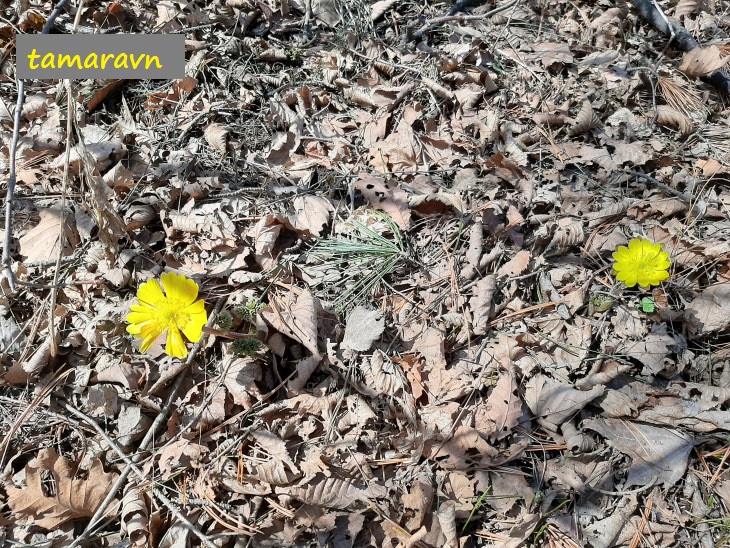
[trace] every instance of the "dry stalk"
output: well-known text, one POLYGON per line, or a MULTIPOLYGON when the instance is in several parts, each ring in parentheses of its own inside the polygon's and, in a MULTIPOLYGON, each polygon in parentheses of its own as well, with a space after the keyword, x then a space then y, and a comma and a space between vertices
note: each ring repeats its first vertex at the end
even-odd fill
POLYGON ((520 0, 513 0, 506 4, 493 9, 485 13, 476 15, 446 15, 426 20, 422 27, 421 27, 413 33, 413 38, 419 38, 433 26, 439 25, 443 23, 455 21, 456 22, 462 22, 478 20, 483 20, 517 5, 520 0))
MULTIPOLYGON (((24 81, 18 79, 18 93, 14 118, 13 136, 10 145, 9 153, 10 153, 8 186, 6 198, 6 211, 4 244, 2 261, 5 269, 5 272, 11 292, 15 292, 15 279, 12 270, 10 252, 10 244, 12 237, 12 210, 16 179, 16 154, 20 128, 22 107, 24 103, 25 94, 24 81)), ((68 2, 68 0, 60 0, 46 22, 42 30, 41 34, 48 34, 53 26, 54 22, 68 2)))

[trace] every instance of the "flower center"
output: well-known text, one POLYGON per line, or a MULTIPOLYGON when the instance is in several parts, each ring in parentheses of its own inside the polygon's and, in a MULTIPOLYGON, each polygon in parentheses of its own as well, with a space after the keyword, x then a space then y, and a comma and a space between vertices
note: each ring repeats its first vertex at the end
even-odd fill
POLYGON ((161 321, 168 327, 172 325, 179 326, 184 325, 191 319, 188 313, 184 312, 184 306, 179 301, 168 299, 159 303, 159 316, 161 321))
POLYGON ((644 255, 637 258, 637 270, 648 276, 653 274, 656 270, 655 257, 644 255))

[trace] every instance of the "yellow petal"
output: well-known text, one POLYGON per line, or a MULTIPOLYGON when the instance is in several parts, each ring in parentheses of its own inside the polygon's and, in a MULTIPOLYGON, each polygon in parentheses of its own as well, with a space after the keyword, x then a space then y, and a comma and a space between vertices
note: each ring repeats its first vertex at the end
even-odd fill
POLYGON ((621 276, 621 275, 617 276, 618 280, 623 282, 627 287, 634 287, 637 283, 638 277, 635 271, 625 272, 625 275, 621 276))
POLYGON ((669 277, 668 272, 664 271, 658 271, 648 275, 644 275, 639 278, 639 283, 642 287, 647 288, 651 287, 653 285, 660 285, 660 283, 669 277))
POLYGON ((154 311, 148 309, 143 311, 134 311, 129 313, 126 318, 126 322, 133 324, 137 324, 154 320, 156 316, 154 311))
POLYGON ((168 298, 185 306, 192 304, 197 298, 199 287, 194 281, 185 277, 172 272, 162 274, 161 278, 168 298))
POLYGON ((616 262, 618 263, 614 263, 613 267, 614 271, 619 272, 630 270, 632 270, 636 268, 635 264, 630 262, 616 262))
POLYGON ((624 246, 620 246, 612 255, 613 259, 617 261, 627 260, 631 257, 631 253, 628 248, 624 246))
POLYGON ((140 349, 143 353, 147 352, 151 346, 157 339, 161 333, 155 332, 149 334, 149 336, 144 339, 141 344, 140 349))
POLYGON ((643 248, 643 240, 637 238, 633 238, 629 243, 628 247, 629 251, 633 254, 637 254, 637 255, 641 253, 643 248))
POLYGON ((154 307, 157 302, 164 299, 163 293, 159 283, 156 279, 151 279, 140 286, 137 293, 138 300, 144 305, 154 307))
POLYGON ((171 326, 168 331, 166 350, 167 354, 173 357, 185 358, 188 353, 184 340, 183 340, 179 330, 175 326, 171 326))
POLYGON ((189 320, 183 325, 179 326, 182 330, 188 340, 192 342, 198 342, 202 335, 202 329, 207 321, 207 314, 205 310, 203 301, 198 301, 186 309, 189 315, 189 320), (194 308, 201 308, 202 310, 189 311, 194 308), (198 303, 202 303, 200 307, 196 306, 198 303))

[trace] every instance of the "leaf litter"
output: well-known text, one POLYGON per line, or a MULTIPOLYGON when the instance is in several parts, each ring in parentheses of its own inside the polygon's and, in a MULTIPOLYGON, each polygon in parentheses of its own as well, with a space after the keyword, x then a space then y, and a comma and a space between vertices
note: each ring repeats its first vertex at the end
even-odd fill
MULTIPOLYGON (((718 86, 729 56, 727 19, 719 4, 683 0, 661 6, 704 45, 684 52, 655 33, 640 15, 641 0, 618 6, 582 1, 431 4, 422 7, 394 2, 235 2, 206 4, 98 2, 82 9, 80 26, 91 32, 185 32, 188 76, 172 82, 75 83, 76 132, 65 136, 66 102, 53 84, 29 93, 21 109, 18 190, 11 214, 11 268, 21 283, 14 294, 4 280, 0 297, 1 535, 9 542, 71 545, 82 536, 92 545, 343 546, 719 546, 728 545, 730 360, 727 306, 730 283, 728 106, 718 86), (166 356, 159 342, 145 355, 123 327, 138 286, 164 272, 183 274, 200 286, 211 320, 188 362, 166 356), (661 244, 671 258, 670 278, 655 289, 625 288, 611 275, 612 253, 636 237, 661 244), (60 204, 65 141, 72 150, 66 210, 60 204), (53 301, 47 288, 56 273, 61 284, 53 301)), ((3 8, 2 37, 39 30, 48 14, 19 4, 3 8)), ((3 63, 2 140, 12 140, 13 68, 3 63)), ((55 26, 67 33, 73 16, 63 12, 55 26)), ((8 146, 0 148, 0 168, 9 165, 8 146)))

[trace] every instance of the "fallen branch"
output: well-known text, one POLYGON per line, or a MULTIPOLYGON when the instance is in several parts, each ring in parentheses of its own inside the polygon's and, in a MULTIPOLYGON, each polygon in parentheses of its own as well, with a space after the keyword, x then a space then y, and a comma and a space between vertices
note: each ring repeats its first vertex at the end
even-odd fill
MULTIPOLYGON (((11 265, 12 261, 10 255, 10 244, 12 237, 12 210, 16 179, 16 154, 20 128, 22 107, 24 102, 24 81, 19 79, 18 82, 18 93, 14 118, 13 136, 10 146, 9 178, 5 205, 6 210, 4 244, 2 260, 4 266, 5 272, 11 292, 15 292, 15 280, 11 265)), ((60 0, 46 22, 42 30, 41 34, 48 34, 53 26, 54 22, 68 2, 68 0, 60 0)))
MULTIPOLYGON (((630 0, 631 4, 637 9, 642 17, 652 25, 655 29, 664 34, 673 37, 683 51, 690 51, 700 46, 685 27, 676 22, 671 20, 665 16, 651 0, 630 0)), ((730 95, 730 77, 719 70, 704 78, 706 80, 717 89, 729 95, 730 95)))
POLYGON ((420 28, 413 33, 413 38, 419 38, 433 26, 439 25, 446 22, 456 21, 457 22, 463 22, 475 20, 482 20, 492 16, 498 13, 506 10, 514 6, 519 3, 519 0, 512 0, 506 4, 493 9, 485 13, 476 15, 453 15, 453 11, 449 10, 446 15, 426 20, 420 28))

